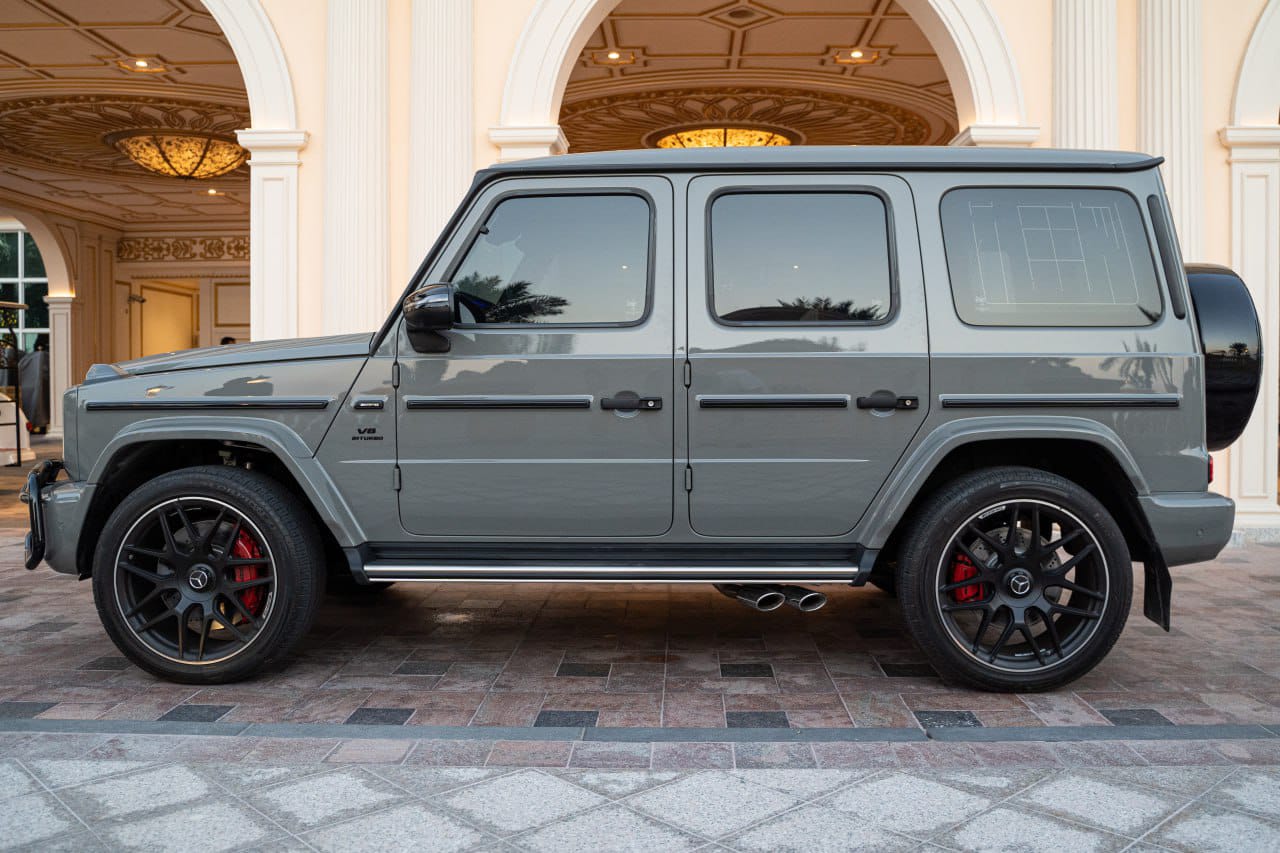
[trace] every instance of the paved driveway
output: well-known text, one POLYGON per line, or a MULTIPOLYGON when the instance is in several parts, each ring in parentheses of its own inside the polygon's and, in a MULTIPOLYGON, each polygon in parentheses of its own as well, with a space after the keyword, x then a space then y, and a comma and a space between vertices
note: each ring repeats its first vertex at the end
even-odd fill
POLYGON ((818 614, 752 612, 702 586, 510 585, 404 585, 361 601, 331 600, 294 662, 244 684, 204 688, 159 683, 122 659, 99 627, 88 584, 47 571, 22 571, 19 529, 0 528, 0 818, 0 849, 408 849, 906 849, 931 845, 969 849, 1280 849, 1280 618, 1280 550, 1260 545, 1229 551, 1214 564, 1175 570, 1174 631, 1166 635, 1135 612, 1111 657, 1070 689, 1027 696, 987 694, 951 687, 929 668, 902 629, 895 600, 875 590, 831 589, 832 603, 818 614))

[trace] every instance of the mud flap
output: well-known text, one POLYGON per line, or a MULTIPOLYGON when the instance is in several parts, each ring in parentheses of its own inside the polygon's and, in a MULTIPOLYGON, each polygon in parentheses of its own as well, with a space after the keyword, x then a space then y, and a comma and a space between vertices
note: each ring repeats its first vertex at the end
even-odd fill
POLYGON ((1148 556, 1144 564, 1145 573, 1144 616, 1162 627, 1166 632, 1170 630, 1171 620, 1171 601, 1172 581, 1168 567, 1158 546, 1151 542, 1148 551, 1148 556))

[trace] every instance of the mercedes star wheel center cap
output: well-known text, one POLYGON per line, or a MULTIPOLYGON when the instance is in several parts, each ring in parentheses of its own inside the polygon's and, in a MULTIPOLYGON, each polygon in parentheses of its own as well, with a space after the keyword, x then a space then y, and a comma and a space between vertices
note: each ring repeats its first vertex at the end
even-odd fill
POLYGON ((192 589, 198 592, 206 589, 212 581, 212 573, 207 567, 201 566, 196 566, 190 573, 188 577, 188 582, 192 589))
POLYGON ((1019 569, 1010 573, 1007 579, 1007 584, 1009 589, 1012 594, 1019 597, 1027 595, 1031 590, 1033 584, 1030 574, 1025 571, 1019 569))

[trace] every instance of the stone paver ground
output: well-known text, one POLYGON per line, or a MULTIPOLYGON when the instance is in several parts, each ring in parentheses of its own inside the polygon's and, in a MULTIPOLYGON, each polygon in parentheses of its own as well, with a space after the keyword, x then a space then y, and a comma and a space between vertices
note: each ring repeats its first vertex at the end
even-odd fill
POLYGON ((836 728, 869 727, 1008 727, 1221 724, 1280 724, 1280 551, 1261 544, 1227 551, 1214 563, 1174 569, 1174 632, 1167 634, 1141 616, 1140 591, 1124 634, 1107 659, 1089 675, 1056 692, 1020 696, 984 693, 950 686, 930 668, 903 629, 896 600, 877 590, 825 587, 832 601, 823 611, 756 613, 702 585, 404 584, 363 600, 331 600, 292 661, 247 683, 202 688, 161 682, 125 661, 104 634, 93 606, 90 585, 44 568, 23 571, 19 530, 10 528, 0 539, 0 717, 298 723, 360 723, 465 726, 729 727, 836 728))
POLYGON ((488 849, 549 851, 662 850, 816 851, 929 849, 1049 851, 1135 850, 1272 851, 1280 848, 1280 771, 1273 767, 1183 766, 893 768, 689 770, 442 767, 411 763, 316 761, 278 763, 251 756, 235 763, 193 757, 197 744, 190 743, 184 760, 90 757, 111 754, 82 735, 0 735, 0 850, 465 850, 488 849))
MULTIPOLYGON (((699 585, 404 585, 365 600, 331 600, 293 661, 246 683, 205 688, 164 683, 132 667, 110 644, 97 621, 88 584, 50 572, 21 570, 21 508, 2 507, 0 525, 0 850, 640 850, 1277 850, 1280 837, 1280 550, 1260 544, 1225 552, 1216 563, 1175 569, 1174 631, 1167 635, 1134 612, 1116 649, 1094 672, 1066 689, 1035 695, 992 695, 951 686, 929 667, 902 628, 895 600, 876 590, 828 589, 832 603, 818 614, 754 613, 699 585)), ((16 471, 0 471, 0 493, 16 484, 16 471)))

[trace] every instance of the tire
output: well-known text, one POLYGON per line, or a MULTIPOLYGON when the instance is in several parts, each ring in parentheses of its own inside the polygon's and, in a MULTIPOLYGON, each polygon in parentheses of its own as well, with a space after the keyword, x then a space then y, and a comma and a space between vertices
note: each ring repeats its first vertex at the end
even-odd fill
POLYGON ((120 651, 138 666, 168 681, 196 684, 235 682, 286 656, 311 627, 323 596, 325 573, 324 551, 310 514, 294 495, 268 476, 229 466, 202 466, 175 471, 153 479, 127 496, 109 517, 96 549, 93 567, 94 597, 103 626, 120 651))
POLYGON ((1114 519, 1094 496, 1065 478, 1030 467, 1003 467, 980 470, 951 482, 933 495, 916 511, 900 552, 897 588, 907 627, 942 678, 990 691, 1040 692, 1067 684, 1092 669, 1110 651, 1122 632, 1132 601, 1132 568, 1126 542, 1114 519), (1017 530, 1010 548, 1010 529, 1017 530))

